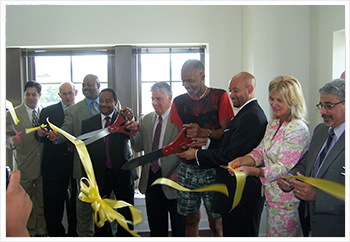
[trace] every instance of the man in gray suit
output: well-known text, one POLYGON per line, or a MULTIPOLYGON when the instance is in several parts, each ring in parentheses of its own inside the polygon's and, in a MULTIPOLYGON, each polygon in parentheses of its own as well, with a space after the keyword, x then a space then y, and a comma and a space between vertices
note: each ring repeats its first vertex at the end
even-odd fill
POLYGON ((7 112, 6 123, 6 127, 7 147, 13 150, 14 160, 13 169, 21 171, 21 177, 20 184, 29 195, 33 203, 33 209, 28 221, 27 226, 30 236, 46 236, 47 232, 44 215, 43 204, 43 185, 41 173, 41 165, 43 148, 43 144, 35 141, 34 133, 25 134, 25 129, 39 126, 38 121, 41 110, 41 108, 38 104, 41 96, 41 86, 39 83, 32 81, 27 81, 24 87, 24 103, 16 107, 15 110, 17 116, 20 121, 16 126, 14 123, 9 112, 7 112))
MULTIPOLYGON (((76 137, 81 134, 81 129, 82 121, 91 117, 99 113, 100 112, 98 108, 100 83, 99 79, 96 75, 89 74, 84 77, 82 88, 83 94, 86 98, 79 102, 74 105, 69 106, 65 111, 65 117, 64 122, 61 129, 76 137)), ((94 226, 93 221, 94 221, 91 217, 91 204, 83 202, 77 199, 77 230, 78 236, 86 237, 90 237, 94 235, 94 226)), ((78 188, 78 195, 80 190, 79 183, 80 179, 82 176, 82 165, 78 154, 75 150, 74 156, 73 167, 73 177, 77 183, 76 185, 78 188)), ((63 136, 59 136, 58 144, 67 140, 63 136)))
MULTIPOLYGON (((304 175, 308 177, 315 177, 343 184, 345 184, 345 80, 338 79, 324 85, 319 91, 320 95, 320 102, 316 105, 320 112, 324 122, 315 128, 308 152, 303 156, 295 167, 290 172, 291 174, 304 175)), ((280 178, 278 184, 282 190, 288 192, 294 189, 295 196, 302 201, 300 204, 299 210, 304 236, 308 236, 311 229, 311 236, 316 237, 345 237, 345 204, 344 202, 313 186, 295 179, 291 179, 289 183, 280 178)))
MULTIPOLYGON (((172 234, 173 237, 184 236, 185 222, 185 217, 177 214, 177 199, 176 190, 172 189, 167 186, 149 186, 158 178, 165 177, 177 182, 178 181, 177 172, 177 167, 181 162, 175 154, 171 154, 147 164, 143 165, 141 175, 139 186, 139 191, 146 195, 146 208, 151 237, 168 237, 168 212, 170 215, 172 234)), ((178 136, 178 130, 176 126, 169 122, 169 116, 172 97, 172 92, 170 86, 165 82, 158 82, 151 87, 152 97, 152 104, 155 111, 148 114, 142 119, 140 129, 132 141, 132 146, 134 150, 138 152, 142 151, 148 153, 155 149, 158 149, 172 142, 178 136), (160 129, 158 144, 153 144, 154 136, 157 136, 157 125, 160 129)))

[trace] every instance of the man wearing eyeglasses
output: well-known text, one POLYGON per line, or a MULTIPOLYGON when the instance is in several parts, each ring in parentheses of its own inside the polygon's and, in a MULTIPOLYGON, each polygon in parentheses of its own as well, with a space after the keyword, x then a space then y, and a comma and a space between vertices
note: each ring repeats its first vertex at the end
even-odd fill
MULTIPOLYGON (((308 152, 300 159, 298 164, 289 172, 295 175, 319 178, 343 184, 345 183, 345 80, 337 79, 328 83, 319 89, 320 97, 320 102, 315 106, 318 108, 323 119, 323 124, 320 124, 315 128, 308 152)), ((295 179, 291 179, 289 183, 280 178, 277 182, 281 189, 288 192, 294 189, 295 196, 302 201, 299 207, 300 218, 303 229, 304 236, 321 237, 345 237, 345 204, 344 202, 313 186, 295 179)))
POLYGON ((27 223, 27 228, 29 232, 30 236, 46 236, 47 232, 43 207, 43 182, 41 174, 41 165, 43 149, 43 144, 36 141, 33 133, 26 134, 25 129, 28 128, 37 127, 39 116, 41 112, 41 108, 39 104, 39 100, 41 96, 41 86, 38 82, 32 81, 25 82, 24 91, 24 103, 14 108, 19 121, 16 125, 7 111, 6 124, 6 129, 7 147, 13 150, 14 161, 13 162, 13 170, 21 170, 21 175, 20 184, 30 197, 33 203, 33 209, 27 223))

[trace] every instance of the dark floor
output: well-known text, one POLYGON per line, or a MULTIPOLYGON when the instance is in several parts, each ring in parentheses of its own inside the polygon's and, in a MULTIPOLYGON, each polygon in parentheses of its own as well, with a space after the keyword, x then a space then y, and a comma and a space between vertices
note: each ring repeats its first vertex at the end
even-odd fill
MULTIPOLYGON (((199 233, 199 237, 212 237, 212 232, 209 230, 200 230, 199 233)), ((139 232, 138 234, 142 237, 150 237, 150 233, 148 232, 139 232)), ((169 236, 171 236, 171 233, 169 233, 169 236)))

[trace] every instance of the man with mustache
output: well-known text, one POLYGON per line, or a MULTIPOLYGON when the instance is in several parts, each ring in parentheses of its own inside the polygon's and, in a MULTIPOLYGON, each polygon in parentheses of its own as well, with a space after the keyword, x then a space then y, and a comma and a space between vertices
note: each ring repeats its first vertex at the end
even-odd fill
MULTIPOLYGON (((315 106, 319 109, 324 122, 315 128, 308 152, 300 159, 298 163, 289 173, 303 176, 319 178, 343 184, 345 183, 345 80, 337 79, 326 84, 319 89, 320 97, 320 102, 315 106)), ((344 202, 313 186, 297 180, 293 178, 288 182, 280 178, 277 183, 281 189, 288 193, 294 189, 294 195, 301 200, 299 210, 304 236, 309 236, 311 231, 311 237, 345 237, 345 204, 344 202)))
MULTIPOLYGON (((75 202, 70 206, 70 200, 67 191, 73 171, 73 153, 72 144, 68 145, 69 141, 58 145, 53 144, 47 137, 49 128, 47 125, 46 128, 39 128, 35 134, 37 140, 44 143, 41 174, 43 178, 43 186, 44 212, 48 233, 50 237, 62 237, 67 236, 62 222, 66 198, 68 198, 67 204, 68 230, 68 236, 76 236, 76 223, 75 202)), ((47 107, 42 110, 39 120, 39 124, 47 124, 46 120, 48 117, 50 122, 59 127, 62 126, 65 117, 64 112, 66 108, 74 104, 77 92, 72 82, 65 82, 60 85, 58 94, 62 101, 47 107)), ((75 201, 76 190, 72 195, 73 197, 73 201, 75 201)))
MULTIPOLYGON (((134 205, 134 181, 137 176, 135 169, 128 171, 122 170, 121 166, 125 164, 131 157, 129 142, 130 135, 117 132, 111 134, 88 145, 87 147, 91 160, 100 194, 101 198, 109 198, 113 190, 116 200, 121 200, 134 205)), ((110 88, 106 88, 101 91, 99 95, 99 107, 100 113, 86 120, 82 121, 82 134, 87 133, 107 127, 113 123, 118 115, 117 106, 118 102, 117 95, 114 89, 110 88)), ((102 228, 95 227, 95 237, 110 237, 114 235, 109 222, 106 222, 102 228)), ((132 217, 128 207, 117 209, 127 220, 131 221, 132 217)), ((122 227, 118 226, 116 236, 121 237, 127 237, 132 235, 122 227)), ((130 109, 125 109, 120 112, 130 112, 130 109)), ((89 210, 92 216, 93 213, 91 206, 89 210)), ((85 170, 83 171, 84 178, 86 176, 85 170)), ((129 229, 134 229, 130 225, 129 229)))

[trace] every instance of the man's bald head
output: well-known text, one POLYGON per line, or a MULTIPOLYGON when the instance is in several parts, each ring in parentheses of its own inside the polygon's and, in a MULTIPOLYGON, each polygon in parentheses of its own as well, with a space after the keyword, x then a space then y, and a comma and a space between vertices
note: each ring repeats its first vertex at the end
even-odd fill
POLYGON ((255 97, 254 96, 254 95, 256 83, 255 77, 251 74, 247 72, 240 72, 231 78, 229 85, 230 97, 232 101, 234 107, 239 108, 249 100, 255 97))

